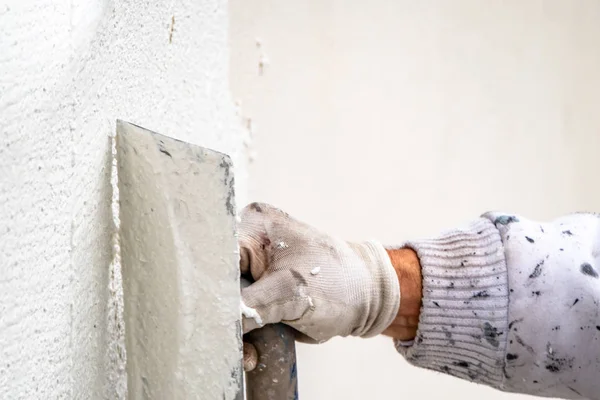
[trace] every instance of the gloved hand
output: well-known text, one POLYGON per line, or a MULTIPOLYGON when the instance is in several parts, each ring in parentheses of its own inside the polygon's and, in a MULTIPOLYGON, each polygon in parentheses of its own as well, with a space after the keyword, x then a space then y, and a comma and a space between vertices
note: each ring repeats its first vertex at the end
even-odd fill
POLYGON ((379 334, 389 326, 397 315, 400 301, 400 290, 397 275, 384 248, 378 242, 349 243, 325 234, 308 225, 294 219, 284 212, 266 204, 252 203, 242 211, 239 232, 241 274, 252 277, 255 282, 242 290, 243 329, 245 333, 265 324, 283 322, 291 326, 304 335, 296 338, 301 341, 322 343, 335 336, 352 336, 369 337, 379 334))

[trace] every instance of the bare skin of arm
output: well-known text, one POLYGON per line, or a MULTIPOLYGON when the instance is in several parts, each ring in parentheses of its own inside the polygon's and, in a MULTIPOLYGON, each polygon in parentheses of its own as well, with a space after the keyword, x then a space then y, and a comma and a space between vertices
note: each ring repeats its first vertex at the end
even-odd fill
POLYGON ((399 310, 397 316, 392 323, 382 334, 403 341, 409 341, 414 339, 416 335, 418 325, 422 299, 422 279, 420 262, 417 255, 414 250, 407 248, 399 249, 386 249, 396 272, 400 285, 401 298, 399 310))

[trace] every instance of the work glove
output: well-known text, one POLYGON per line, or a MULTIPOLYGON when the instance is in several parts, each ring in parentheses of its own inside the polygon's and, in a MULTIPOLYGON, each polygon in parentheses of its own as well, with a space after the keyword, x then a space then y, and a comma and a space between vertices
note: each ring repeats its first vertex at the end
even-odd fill
POLYGON ((299 333, 297 340, 314 343, 322 343, 335 336, 348 336, 371 337, 379 334, 389 326, 397 315, 400 301, 399 279, 383 246, 375 241, 350 243, 328 235, 291 217, 286 213, 267 204, 253 203, 242 210, 239 229, 240 265, 242 275, 251 279, 254 283, 242 290, 243 331, 246 333, 265 324, 282 322, 296 329, 299 333))

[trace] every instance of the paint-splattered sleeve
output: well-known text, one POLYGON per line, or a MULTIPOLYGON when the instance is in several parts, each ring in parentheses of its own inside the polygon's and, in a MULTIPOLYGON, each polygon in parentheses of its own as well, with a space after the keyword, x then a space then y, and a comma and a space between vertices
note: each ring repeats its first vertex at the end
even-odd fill
POLYGON ((412 364, 497 388, 504 391, 570 399, 600 399, 600 218, 594 214, 573 214, 548 223, 535 222, 521 216, 502 213, 488 213, 463 228, 449 231, 434 239, 405 243, 416 251, 421 261, 423 277, 423 305, 416 340, 410 343, 396 342, 396 347, 412 364))

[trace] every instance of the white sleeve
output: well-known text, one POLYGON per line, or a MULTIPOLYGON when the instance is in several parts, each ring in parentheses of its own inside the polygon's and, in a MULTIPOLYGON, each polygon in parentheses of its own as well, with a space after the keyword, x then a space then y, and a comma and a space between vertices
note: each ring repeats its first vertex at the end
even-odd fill
POLYGON ((502 213, 488 213, 463 228, 448 231, 434 239, 413 241, 403 244, 417 251, 421 264, 423 276, 423 305, 415 343, 396 342, 396 347, 412 364, 483 384, 505 391, 549 397, 600 400, 600 217, 594 214, 572 214, 548 223, 535 222, 517 215, 502 213))

